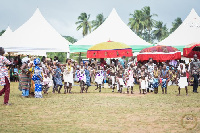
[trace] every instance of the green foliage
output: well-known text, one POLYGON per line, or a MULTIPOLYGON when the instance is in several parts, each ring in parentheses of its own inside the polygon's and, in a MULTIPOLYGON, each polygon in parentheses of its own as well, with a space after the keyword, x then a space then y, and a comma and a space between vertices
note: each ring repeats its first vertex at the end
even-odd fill
POLYGON ((82 27, 82 33, 83 37, 86 36, 90 31, 91 33, 92 25, 91 27, 91 22, 89 21, 90 15, 89 13, 88 15, 84 12, 83 14, 82 12, 78 18, 78 21, 74 24, 78 24, 77 30, 80 30, 82 27))
POLYGON ((159 21, 157 22, 156 22, 155 26, 155 30, 153 30, 153 33, 155 37, 158 41, 160 41, 167 37, 169 34, 168 30, 165 23, 164 25, 163 22, 159 21))
POLYGON ((173 23, 172 21, 172 28, 170 29, 170 33, 174 32, 182 23, 182 19, 179 17, 177 17, 174 21, 173 23))
POLYGON ((73 44, 73 43, 77 42, 77 39, 73 38, 75 37, 67 36, 62 36, 71 43, 73 44))
POLYGON ((97 29, 105 20, 106 18, 105 19, 102 12, 100 15, 99 13, 96 17, 96 18, 97 19, 92 21, 92 25, 93 31, 97 29))
MULTIPOLYGON (((74 60, 79 61, 79 54, 81 53, 78 52, 76 53, 72 53, 70 54, 70 58, 74 60)), ((83 53, 82 51, 81 56, 80 60, 81 59, 86 59, 87 57, 87 53, 83 53)))
POLYGON ((129 18, 129 22, 128 24, 133 31, 139 36, 148 42, 152 43, 154 36, 153 38, 151 31, 152 33, 152 29, 153 29, 156 22, 153 18, 154 17, 158 15, 156 14, 151 14, 151 11, 149 6, 146 6, 144 7, 140 10, 135 10, 133 14, 130 14, 131 17, 129 18))
POLYGON ((6 30, 2 30, 0 33, 0 36, 2 36, 2 35, 5 31, 6 30))
POLYGON ((65 52, 47 52, 47 57, 50 58, 54 59, 54 56, 57 56, 59 61, 63 63, 65 63, 67 58, 67 53, 65 52))

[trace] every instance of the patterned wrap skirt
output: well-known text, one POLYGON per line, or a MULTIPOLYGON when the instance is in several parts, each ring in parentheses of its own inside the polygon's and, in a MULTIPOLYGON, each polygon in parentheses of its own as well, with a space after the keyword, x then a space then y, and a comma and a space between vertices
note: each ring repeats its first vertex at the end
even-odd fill
POLYGON ((19 84, 20 88, 18 89, 23 90, 24 89, 29 90, 30 88, 30 83, 31 81, 30 76, 31 75, 22 73, 18 76, 20 77, 19 80, 19 84))

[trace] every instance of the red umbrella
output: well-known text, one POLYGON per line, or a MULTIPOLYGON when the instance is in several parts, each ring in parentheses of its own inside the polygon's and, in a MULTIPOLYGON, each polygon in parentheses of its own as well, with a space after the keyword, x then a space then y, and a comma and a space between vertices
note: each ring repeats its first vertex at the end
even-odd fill
POLYGON ((181 52, 177 49, 173 47, 169 46, 165 46, 159 45, 158 46, 154 46, 152 47, 146 48, 140 51, 140 52, 137 56, 137 60, 140 61, 150 60, 149 59, 149 58, 153 58, 153 60, 160 61, 160 62, 164 61, 171 60, 181 59, 181 52))
POLYGON ((184 48, 183 49, 183 56, 189 58, 193 58, 194 54, 195 56, 195 53, 200 60, 200 43, 193 43, 188 45, 184 48))

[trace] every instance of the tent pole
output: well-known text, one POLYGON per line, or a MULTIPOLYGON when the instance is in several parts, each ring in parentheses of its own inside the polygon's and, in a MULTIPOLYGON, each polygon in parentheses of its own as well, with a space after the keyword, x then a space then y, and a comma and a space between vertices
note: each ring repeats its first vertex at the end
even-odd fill
POLYGON ((67 58, 70 58, 70 52, 67 52, 67 58))
POLYGON ((79 64, 80 66, 81 58, 81 51, 79 54, 79 64))

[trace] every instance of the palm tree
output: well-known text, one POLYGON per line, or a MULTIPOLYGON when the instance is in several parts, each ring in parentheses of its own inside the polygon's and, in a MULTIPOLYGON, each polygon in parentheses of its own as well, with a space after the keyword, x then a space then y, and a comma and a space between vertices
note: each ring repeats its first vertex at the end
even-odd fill
POLYGON ((157 16, 157 14, 151 14, 151 11, 149 6, 146 6, 142 8, 142 10, 144 17, 143 15, 144 19, 144 23, 146 30, 147 28, 148 34, 148 36, 147 39, 148 37, 147 41, 150 42, 151 40, 151 31, 154 26, 156 22, 153 18, 155 16, 157 16))
POLYGON ((177 17, 174 21, 173 23, 172 21, 172 28, 170 29, 170 33, 174 32, 182 23, 182 19, 179 17, 177 17))
POLYGON ((131 30, 135 32, 137 35, 141 35, 141 34, 145 27, 144 28, 144 23, 143 19, 144 21, 143 12, 140 10, 135 10, 133 14, 130 14, 131 18, 129 18, 129 22, 128 25, 129 25, 131 30))
POLYGON ((155 30, 153 32, 154 35, 157 40, 160 41, 167 37, 169 35, 168 30, 165 23, 164 25, 163 22, 159 21, 157 22, 156 22, 155 26, 155 30))
POLYGON ((91 28, 92 28, 90 20, 89 22, 90 14, 88 14, 88 15, 84 12, 83 14, 82 12, 78 18, 78 21, 74 24, 79 24, 77 28, 77 30, 80 30, 82 28, 83 29, 82 33, 83 37, 86 36, 90 31, 91 33, 91 28))
POLYGON ((102 12, 100 15, 99 13, 96 17, 96 20, 93 20, 92 23, 92 28, 94 28, 93 31, 97 29, 105 20, 106 18, 105 19, 102 12))

